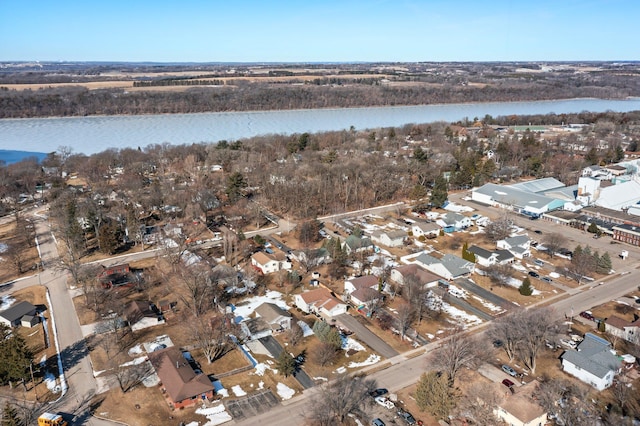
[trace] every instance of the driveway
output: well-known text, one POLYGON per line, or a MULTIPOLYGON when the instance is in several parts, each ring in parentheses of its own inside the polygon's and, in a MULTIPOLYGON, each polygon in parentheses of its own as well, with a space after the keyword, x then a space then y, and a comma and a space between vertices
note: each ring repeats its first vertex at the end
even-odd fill
POLYGON ((263 413, 280 404, 278 399, 271 390, 265 390, 260 392, 241 398, 224 402, 225 407, 235 421, 244 420, 263 413))
POLYGON ((342 314, 335 317, 336 321, 344 325, 344 327, 354 332, 359 339, 380 355, 386 358, 392 358, 395 356, 399 355, 399 353, 378 336, 372 332, 365 326, 352 316, 347 314, 342 314))
POLYGON ((522 385, 520 380, 511 376, 507 374, 499 368, 489 364, 485 363, 478 368, 478 372, 485 377, 490 380, 496 383, 501 383, 504 379, 508 379, 513 382, 517 387, 522 385))
MULTIPOLYGON (((277 359, 280 355, 280 353, 284 350, 278 341, 272 336, 268 336, 260 339, 259 340, 272 356, 277 359)), ((302 386, 306 389, 312 388, 315 384, 311 378, 299 367, 293 375, 302 386)))
POLYGON ((485 321, 491 321, 495 318, 487 313, 473 306, 464 300, 465 299, 458 298, 447 293, 442 289, 436 289, 436 294, 443 298, 444 301, 448 303, 466 311, 472 314, 485 321))
POLYGON ((493 304, 501 307, 507 310, 511 310, 517 308, 517 306, 511 302, 491 292, 476 284, 470 280, 466 278, 460 278, 455 280, 454 279, 455 284, 470 292, 471 292, 488 301, 493 304))

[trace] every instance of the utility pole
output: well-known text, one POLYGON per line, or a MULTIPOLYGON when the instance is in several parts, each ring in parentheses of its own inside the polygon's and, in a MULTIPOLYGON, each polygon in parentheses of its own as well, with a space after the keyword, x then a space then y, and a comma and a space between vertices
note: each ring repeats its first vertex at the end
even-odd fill
POLYGON ((37 402, 39 399, 37 391, 37 386, 34 379, 33 371, 32 366, 32 362, 30 362, 30 366, 29 364, 31 379, 33 384, 33 388, 35 392, 35 396, 37 402))

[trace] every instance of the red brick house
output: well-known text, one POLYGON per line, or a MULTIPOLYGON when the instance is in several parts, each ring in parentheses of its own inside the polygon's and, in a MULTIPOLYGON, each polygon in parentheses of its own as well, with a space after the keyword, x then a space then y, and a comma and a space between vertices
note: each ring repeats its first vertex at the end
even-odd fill
POLYGON ((202 373, 196 373, 178 347, 172 346, 167 348, 152 352, 147 356, 153 366, 161 382, 160 386, 167 399, 170 407, 179 409, 194 405, 200 400, 205 398, 211 400, 214 395, 214 387, 208 376, 202 373))
POLYGON ((135 285, 136 279, 135 275, 131 272, 129 264, 125 263, 126 264, 119 264, 106 267, 104 265, 102 270, 98 273, 97 278, 103 288, 108 289, 114 287, 135 285))

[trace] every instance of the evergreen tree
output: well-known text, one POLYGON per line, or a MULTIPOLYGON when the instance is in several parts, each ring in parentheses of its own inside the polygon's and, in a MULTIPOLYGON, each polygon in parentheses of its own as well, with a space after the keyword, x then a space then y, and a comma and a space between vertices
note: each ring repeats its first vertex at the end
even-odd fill
POLYGON ((462 258, 470 262, 474 263, 476 262, 476 258, 474 253, 470 252, 468 249, 468 244, 466 241, 463 245, 462 250, 462 258))
POLYGON ((446 179, 440 174, 435 180, 430 201, 433 205, 437 207, 441 207, 447 200, 448 196, 448 184, 446 179))
POLYGON ((0 358, 3 362, 0 362, 0 385, 5 385, 14 381, 26 380, 29 376, 29 368, 33 355, 31 351, 27 346, 25 341, 18 333, 13 333, 9 327, 0 323, 0 358))
POLYGON ((608 252, 606 252, 600 257, 599 262, 597 265, 598 269, 598 272, 603 274, 607 274, 611 271, 612 267, 612 262, 610 256, 608 252))
POLYGON ((17 411, 14 406, 7 402, 3 410, 1 418, 1 426, 19 426, 23 424, 23 423, 19 416, 17 411))
POLYGON ((590 233, 597 234, 599 233, 599 229, 596 223, 592 221, 587 230, 590 233))
POLYGON ((592 256, 594 268, 597 273, 602 273, 599 269, 601 260, 600 257, 599 253, 596 251, 592 256))
POLYGON ((425 411, 439 419, 446 419, 455 405, 455 399, 453 394, 447 383, 446 375, 439 372, 431 371, 433 372, 423 373, 419 380, 415 393, 415 399, 418 406, 422 411, 425 411))
POLYGON ((530 281, 528 277, 526 277, 519 288, 520 295, 521 294, 525 296, 531 296, 533 293, 533 288, 530 281))
POLYGON ((242 196, 241 190, 249 186, 241 172, 234 172, 228 177, 227 182, 226 193, 232 203, 236 201, 242 196))
POLYGON ((296 361, 287 351, 283 349, 277 359, 275 364, 278 371, 281 374, 285 377, 287 377, 291 375, 295 372, 296 368, 296 361))

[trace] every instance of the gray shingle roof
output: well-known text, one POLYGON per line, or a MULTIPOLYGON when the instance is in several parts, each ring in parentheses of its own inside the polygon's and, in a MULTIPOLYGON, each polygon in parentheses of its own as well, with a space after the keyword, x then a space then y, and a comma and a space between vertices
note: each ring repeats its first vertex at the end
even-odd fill
POLYGON ((474 254, 479 257, 483 258, 488 259, 492 256, 493 253, 488 250, 485 249, 475 245, 474 245, 470 247, 466 250, 474 254))
POLYGON ((586 333, 583 341, 578 345, 577 350, 568 350, 562 354, 561 359, 566 360, 597 377, 603 378, 611 371, 617 371, 621 365, 620 359, 611 352, 611 345, 606 341, 590 333, 586 333))
POLYGON ((25 301, 22 301, 17 303, 5 310, 0 312, 0 316, 13 323, 14 322, 22 317, 27 314, 33 313, 36 309, 36 307, 30 303, 25 301))

